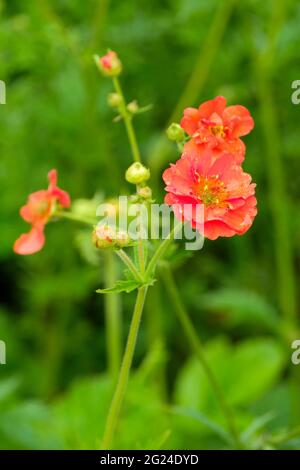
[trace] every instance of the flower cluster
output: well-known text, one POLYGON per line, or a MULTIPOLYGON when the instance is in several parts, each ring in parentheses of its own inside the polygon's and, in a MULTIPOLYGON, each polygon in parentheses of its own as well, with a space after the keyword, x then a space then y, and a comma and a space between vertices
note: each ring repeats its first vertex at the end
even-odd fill
POLYGON ((27 204, 20 208, 20 213, 21 217, 32 226, 29 232, 20 236, 14 243, 14 250, 17 254, 26 255, 32 254, 41 250, 45 242, 44 230, 45 226, 51 218, 58 207, 68 208, 70 205, 70 199, 69 194, 61 189, 57 185, 57 171, 53 169, 48 174, 49 185, 48 189, 37 191, 29 195, 27 204))
POLYGON ((243 171, 241 164, 245 156, 245 146, 240 137, 247 134, 252 130, 254 123, 249 111, 244 107, 239 105, 226 107, 226 98, 218 96, 214 99, 203 103, 198 109, 187 108, 181 121, 181 127, 191 138, 184 146, 181 158, 163 173, 163 177, 168 193, 165 197, 165 203, 172 205, 176 218, 189 221, 194 229, 198 229, 206 238, 214 240, 221 236, 230 237, 236 234, 242 235, 249 229, 257 213, 255 193, 255 184, 251 182, 251 176, 243 171), (199 203, 204 206, 204 220, 197 220, 198 211, 192 210, 185 214, 184 207, 188 204, 195 209, 199 203))

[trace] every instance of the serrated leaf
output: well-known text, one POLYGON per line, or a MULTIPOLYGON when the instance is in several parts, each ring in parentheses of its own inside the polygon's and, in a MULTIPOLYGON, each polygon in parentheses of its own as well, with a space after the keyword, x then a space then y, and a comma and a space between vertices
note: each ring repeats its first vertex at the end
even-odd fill
POLYGON ((123 280, 117 281, 115 285, 113 287, 102 289, 97 289, 96 292, 99 293, 103 294, 116 293, 124 292, 128 293, 138 288, 142 285, 144 285, 139 281, 138 281, 131 279, 126 279, 128 280, 123 280))
POLYGON ((157 279, 151 279, 143 282, 132 279, 128 279, 124 280, 121 280, 117 281, 113 287, 102 289, 97 289, 96 292, 99 293, 103 294, 116 293, 123 292, 130 293, 130 292, 143 286, 152 286, 156 280, 157 279))

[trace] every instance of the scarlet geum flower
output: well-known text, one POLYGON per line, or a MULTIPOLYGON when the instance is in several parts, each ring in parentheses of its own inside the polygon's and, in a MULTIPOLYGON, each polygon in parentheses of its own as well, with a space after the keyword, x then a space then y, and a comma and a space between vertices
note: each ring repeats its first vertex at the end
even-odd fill
POLYGON ((240 137, 248 134, 254 128, 254 122, 249 112, 244 106, 238 105, 230 106, 226 107, 226 98, 222 96, 217 96, 214 99, 207 101, 200 105, 198 109, 194 108, 186 108, 181 122, 181 126, 192 138, 192 142, 185 145, 188 147, 195 144, 199 146, 207 145, 216 150, 221 152, 226 151, 234 155, 238 164, 244 160, 245 150, 245 146, 240 137))
POLYGON ((207 147, 202 150, 201 157, 187 154, 164 172, 163 177, 168 193, 165 197, 165 203, 172 206, 176 217, 182 221, 186 220, 206 238, 214 240, 221 236, 226 237, 244 234, 250 227, 257 213, 255 193, 255 184, 251 182, 251 176, 243 171, 233 155, 224 152, 216 157, 216 151, 207 147), (203 212, 195 210, 199 204, 203 205, 203 212), (185 211, 188 204, 191 210, 185 211), (201 220, 197 219, 201 212, 201 220))
POLYGON ((31 230, 27 233, 21 235, 14 243, 14 250, 17 254, 26 255, 38 252, 43 246, 45 242, 44 229, 45 226, 52 216, 58 206, 68 208, 70 205, 70 199, 69 194, 61 189, 57 185, 57 171, 54 169, 48 173, 49 184, 48 189, 35 192, 29 195, 27 204, 20 209, 20 214, 22 218, 32 226, 31 230))

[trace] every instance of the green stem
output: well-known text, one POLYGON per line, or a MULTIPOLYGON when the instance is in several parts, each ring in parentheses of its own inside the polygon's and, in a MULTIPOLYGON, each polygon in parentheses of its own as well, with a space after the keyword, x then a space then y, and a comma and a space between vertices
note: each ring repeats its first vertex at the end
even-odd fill
POLYGON ((135 279, 139 281, 143 281, 143 279, 141 275, 137 269, 135 265, 131 259, 125 252, 124 250, 120 249, 118 250, 115 251, 115 252, 127 267, 133 275, 135 279))
POLYGON ((119 107, 120 114, 123 118, 128 136, 129 140, 134 161, 141 162, 140 152, 139 149, 134 129, 132 123, 132 118, 127 109, 126 103, 120 83, 118 78, 114 76, 113 82, 115 89, 117 93, 121 99, 121 103, 119 107))
POLYGON ((299 437, 300 435, 300 426, 297 427, 289 431, 287 431, 284 433, 280 434, 276 436, 271 437, 267 439, 267 443, 269 443, 273 445, 278 445, 291 440, 299 437))
POLYGON ((282 145, 280 141, 281 129, 278 120, 279 111, 276 107, 277 101, 273 99, 275 94, 272 88, 272 66, 276 56, 276 45, 284 23, 287 2, 275 0, 270 18, 268 43, 264 51, 257 55, 255 64, 257 77, 258 94, 260 102, 261 120, 265 143, 265 162, 267 170, 266 174, 268 179, 270 208, 273 220, 274 232, 274 250, 277 269, 277 294, 282 313, 287 321, 295 322, 297 313, 294 259, 291 225, 289 215, 289 200, 285 177, 285 168, 282 159, 282 145))
MULTIPOLYGON (((107 333, 106 337, 107 341, 107 353, 109 373, 113 383, 116 381, 121 363, 121 335, 122 327, 121 323, 120 300, 120 295, 116 293, 112 293, 105 296, 105 321, 107 333)), ((115 284, 117 277, 117 270, 116 261, 114 257, 114 253, 110 250, 106 250, 105 254, 106 256, 105 285, 108 288, 115 284)))
POLYGON ((225 418, 227 422, 228 428, 237 448, 242 448, 242 445, 239 434, 236 428, 233 414, 231 409, 227 403, 223 393, 207 360, 201 342, 193 325, 183 304, 177 287, 174 280, 173 275, 169 267, 166 264, 161 271, 164 282, 175 311, 190 345, 199 361, 214 391, 216 397, 223 412, 225 418))
POLYGON ((56 211, 58 212, 54 212, 53 216, 56 217, 69 220, 80 223, 88 225, 94 225, 97 223, 96 219, 89 218, 78 215, 71 212, 63 211, 56 211))
POLYGON ((147 292, 147 287, 138 288, 138 293, 129 332, 128 338, 117 385, 110 408, 107 419, 105 429, 102 446, 103 449, 108 450, 111 448, 112 443, 115 433, 119 415, 124 398, 129 377, 137 337, 143 309, 145 299, 147 292))
POLYGON ((166 238, 161 242, 150 261, 147 267, 145 275, 147 276, 151 276, 157 264, 173 241, 175 236, 179 229, 183 226, 182 222, 179 222, 170 232, 167 238, 166 238))

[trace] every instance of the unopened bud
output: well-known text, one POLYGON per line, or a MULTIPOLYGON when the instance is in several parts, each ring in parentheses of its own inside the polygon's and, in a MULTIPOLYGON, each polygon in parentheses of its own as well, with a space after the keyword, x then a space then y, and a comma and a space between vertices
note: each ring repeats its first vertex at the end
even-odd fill
POLYGON ((140 184, 146 181, 150 178, 150 170, 148 169, 140 163, 138 162, 134 162, 127 170, 125 176, 126 180, 130 183, 135 184, 140 184))
POLYGON ((144 187, 138 188, 137 195, 138 193, 138 196, 144 199, 151 199, 152 195, 152 191, 150 187, 146 186, 144 187))
POLYGON ((115 228, 108 225, 100 224, 94 229, 93 235, 93 241, 96 247, 104 249, 107 248, 122 248, 129 245, 132 242, 127 232, 122 230, 118 230, 115 228))
POLYGON ((172 141, 179 142, 183 142, 185 139, 185 133, 184 131, 178 123, 172 123, 168 128, 166 132, 167 133, 167 137, 172 141))
POLYGON ((109 94, 107 98, 107 102, 110 107, 114 108, 118 108, 122 101, 122 100, 121 96, 117 93, 109 93, 109 94))
POLYGON ((96 64, 99 69, 105 76, 112 77, 118 76, 121 73, 122 69, 122 64, 116 52, 112 51, 110 51, 105 55, 101 57, 100 57, 96 55, 94 57, 96 64))
POLYGON ((127 104, 127 109, 131 114, 135 114, 139 111, 139 107, 138 104, 136 100, 133 101, 127 104))

